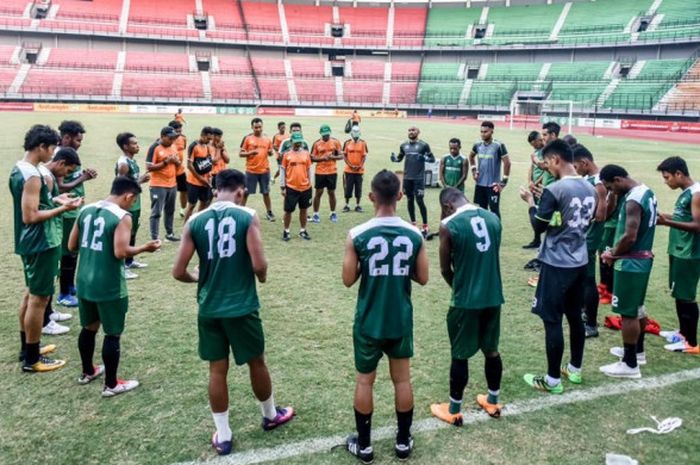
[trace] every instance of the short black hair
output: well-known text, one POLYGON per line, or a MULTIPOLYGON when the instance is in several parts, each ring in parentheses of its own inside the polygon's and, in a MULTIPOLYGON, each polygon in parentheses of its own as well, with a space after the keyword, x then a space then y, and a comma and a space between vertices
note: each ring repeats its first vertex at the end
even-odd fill
POLYGON ((242 187, 245 187, 245 174, 238 170, 234 169, 224 169, 216 175, 216 190, 232 192, 242 187))
POLYGON ((608 164, 601 169, 599 176, 602 181, 609 182, 613 182, 615 177, 620 177, 624 178, 628 177, 628 172, 622 167, 618 165, 612 164, 608 164))
POLYGON ((302 129, 302 127, 301 123, 297 122, 292 122, 290 125, 290 130, 296 127, 297 128, 302 129))
POLYGON ((548 132, 553 133, 558 137, 560 133, 561 129, 561 127, 558 123, 551 121, 543 124, 542 129, 546 129, 548 132))
POLYGON ((542 156, 545 157, 557 155, 563 160, 570 163, 574 161, 573 153, 571 147, 567 143, 562 140, 556 139, 546 144, 542 150, 542 156))
POLYGON ((251 127, 256 124, 259 123, 263 124, 263 120, 261 118, 257 117, 256 117, 251 120, 251 127))
POLYGON ((577 145, 578 145, 578 141, 576 137, 570 134, 567 134, 561 139, 568 144, 573 147, 577 145))
POLYGON ((56 153, 53 158, 54 161, 63 161, 65 165, 70 166, 77 166, 81 165, 81 161, 78 152, 74 149, 70 147, 61 147, 56 153))
POLYGON ((278 129, 281 128, 281 127, 286 125, 287 124, 283 121, 281 121, 277 123, 277 127, 278 129))
POLYGON ((399 193, 401 184, 400 180, 393 172, 383 169, 376 174, 372 180, 371 185, 372 192, 376 195, 378 202, 385 205, 390 204, 395 201, 399 193))
POLYGON ((116 139, 116 143, 119 148, 123 150, 123 147, 129 143, 129 139, 130 139, 136 136, 132 133, 128 132, 124 132, 117 135, 116 139))
POLYGON ((483 127, 487 127, 491 129, 494 129, 494 123, 490 121, 483 121, 480 126, 483 127))
POLYGON ((574 160, 586 159, 590 161, 594 161, 593 155, 588 148, 581 144, 574 145, 572 148, 574 160))
POLYGON ((458 144, 461 148, 461 140, 458 138, 452 138, 449 140, 449 144, 458 144))
POLYGON ((66 135, 73 137, 86 132, 83 126, 79 121, 71 120, 66 120, 62 122, 58 128, 61 136, 62 137, 66 135))
POLYGON ((30 151, 38 147, 43 144, 47 146, 56 145, 60 142, 59 134, 48 125, 33 125, 25 135, 23 147, 25 151, 30 151))
POLYGON ((180 121, 173 120, 169 122, 168 125, 169 126, 174 129, 178 129, 182 128, 182 123, 178 122, 180 121))
POLYGON ((690 176, 686 161, 682 158, 678 156, 673 156, 667 158, 660 163, 657 167, 657 171, 662 172, 667 172, 671 174, 674 174, 679 171, 686 176, 690 176))
POLYGON ((439 197, 440 205, 446 205, 451 204, 455 202, 461 198, 466 198, 463 192, 453 187, 448 187, 441 190, 439 197))
POLYGON ((223 131, 219 128, 212 128, 212 132, 210 132, 214 135, 221 136, 223 135, 223 131))
POLYGON ((110 194, 117 196, 129 193, 140 194, 142 190, 138 182, 134 179, 130 177, 121 175, 114 178, 112 185, 110 194))
POLYGON ((208 135, 213 134, 213 130, 212 128, 208 126, 204 126, 201 131, 200 135, 208 135))
POLYGON ((540 138, 540 133, 537 131, 531 131, 528 135, 527 140, 530 144, 531 143, 539 138, 540 138))

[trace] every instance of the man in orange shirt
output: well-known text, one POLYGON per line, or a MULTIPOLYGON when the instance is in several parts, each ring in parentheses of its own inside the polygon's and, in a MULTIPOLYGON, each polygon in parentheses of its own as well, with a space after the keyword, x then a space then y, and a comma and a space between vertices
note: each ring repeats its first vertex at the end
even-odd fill
POLYGON ((361 117, 358 112, 357 110, 353 110, 351 117, 352 126, 359 126, 359 125, 361 121, 361 117))
POLYGON ((283 141, 287 138, 286 129, 286 123, 282 121, 277 123, 278 131, 273 137, 272 143, 276 158, 277 162, 277 170, 273 178, 273 182, 276 181, 280 174, 281 159, 282 159, 280 152, 280 147, 283 141))
POLYGON ((216 175, 228 167, 230 160, 223 138, 223 131, 218 128, 212 128, 212 141, 211 145, 213 146, 213 166, 211 174, 211 185, 213 190, 216 191, 216 175))
POLYGON ((349 204, 354 192, 356 203, 355 212, 362 212, 363 210, 360 204, 365 161, 368 154, 368 148, 366 142, 360 138, 360 131, 359 126, 353 126, 350 133, 351 139, 346 140, 343 146, 343 151, 345 163, 344 176, 345 198, 346 204, 342 212, 351 212, 349 204))
POLYGON ((306 241, 312 239, 306 230, 307 216, 307 211, 311 204, 312 190, 310 178, 310 171, 312 163, 311 157, 308 151, 301 148, 304 141, 301 133, 293 133, 291 137, 292 149, 284 154, 281 167, 282 179, 282 194, 284 198, 284 224, 283 241, 290 241, 290 231, 291 215, 298 204, 300 211, 299 217, 300 223, 300 229, 299 236, 306 241))
POLYGON ((313 201, 313 208, 314 212, 311 219, 312 223, 320 223, 320 218, 319 211, 321 198, 325 189, 328 189, 328 194, 331 213, 329 218, 333 223, 337 222, 335 189, 337 185, 337 168, 335 163, 343 158, 340 140, 331 137, 331 130, 329 126, 324 124, 320 129, 321 138, 316 141, 312 146, 311 153, 311 158, 313 162, 317 163, 315 173, 315 187, 316 191, 313 201))
POLYGON ((178 135, 177 139, 173 142, 178 151, 178 155, 180 159, 180 164, 178 167, 176 179, 177 184, 177 188, 180 206, 180 216, 184 217, 184 210, 187 205, 187 186, 185 168, 185 153, 187 149, 187 137, 182 132, 182 123, 176 120, 172 120, 168 125, 173 128, 178 135))
POLYGON ((178 135, 172 127, 168 126, 161 130, 160 143, 153 151, 149 152, 146 162, 147 171, 151 174, 150 185, 151 206, 150 225, 151 238, 156 241, 159 237, 159 223, 162 212, 164 216, 164 223, 166 231, 166 240, 176 242, 180 240, 173 232, 173 223, 176 197, 177 193, 176 188, 177 183, 176 178, 177 169, 180 164, 180 160, 176 148, 173 143, 178 135))
POLYGON ((271 202, 269 194, 270 180, 270 169, 268 157, 273 154, 272 143, 271 139, 263 134, 263 121, 259 118, 254 118, 251 122, 252 133, 244 137, 241 143, 240 157, 246 158, 246 187, 247 191, 242 204, 245 207, 249 195, 257 193, 257 188, 259 185, 267 213, 265 218, 269 221, 275 221, 275 217, 271 209, 271 202))
POLYGON ((183 111, 182 113, 182 108, 178 108, 177 112, 174 116, 174 120, 182 124, 183 124, 186 122, 184 116, 183 111))
POLYGON ((198 202, 199 202, 199 211, 204 210, 209 204, 212 198, 211 183, 211 172, 213 168, 213 158, 212 154, 214 149, 210 143, 213 135, 213 128, 205 126, 201 131, 199 140, 192 143, 188 149, 186 182, 187 180, 187 198, 188 202, 184 220, 186 223, 189 218, 198 202))

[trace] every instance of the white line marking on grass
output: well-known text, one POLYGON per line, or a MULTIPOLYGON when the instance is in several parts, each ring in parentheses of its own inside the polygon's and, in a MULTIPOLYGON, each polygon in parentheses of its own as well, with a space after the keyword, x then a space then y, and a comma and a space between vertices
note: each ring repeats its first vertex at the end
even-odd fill
MULTIPOLYGON (((553 407, 589 401, 605 397, 661 388, 687 381, 700 379, 700 368, 696 368, 654 377, 611 383, 585 390, 576 390, 560 395, 547 395, 506 405, 502 412, 502 417, 515 416, 547 409, 553 407)), ((344 443, 347 434, 310 439, 269 448, 253 449, 206 461, 217 465, 231 465, 259 463, 325 452, 329 452, 332 447, 344 443)), ((429 432, 451 426, 433 417, 414 422, 412 433, 429 432)), ((489 420, 491 418, 484 412, 471 411, 464 414, 464 424, 472 424, 489 420)), ((378 428, 372 432, 373 439, 377 441, 393 438, 395 434, 395 426, 378 428)), ((198 465, 204 462, 192 461, 173 465, 198 465)))

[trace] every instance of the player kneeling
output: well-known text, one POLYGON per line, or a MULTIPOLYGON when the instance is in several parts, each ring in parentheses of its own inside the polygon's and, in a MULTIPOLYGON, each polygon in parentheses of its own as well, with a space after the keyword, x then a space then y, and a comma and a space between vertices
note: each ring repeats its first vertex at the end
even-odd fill
POLYGON ((480 349, 485 355, 485 372, 488 388, 488 395, 478 395, 476 401, 491 417, 499 417, 502 407, 498 402, 502 372, 502 363, 498 348, 500 329, 500 308, 504 301, 500 271, 499 254, 502 227, 499 218, 493 213, 469 203, 461 191, 454 188, 446 188, 439 194, 443 217, 440 228, 440 263, 442 276, 452 289, 451 305, 446 318, 451 347, 452 357, 450 372, 450 402, 430 405, 432 414, 442 420, 459 427, 463 420, 461 409, 463 393, 468 381, 468 360, 480 349))
POLYGON ((184 227, 181 246, 173 270, 173 277, 179 281, 198 284, 198 302, 199 356, 208 362, 210 371, 209 398, 216 429, 212 439, 212 445, 219 455, 226 455, 232 452, 232 434, 229 425, 227 373, 229 366, 229 350, 233 351, 235 364, 249 366, 252 387, 256 398, 260 401, 263 415, 262 426, 263 430, 271 430, 291 420, 294 414, 293 407, 278 408, 274 403, 271 380, 264 358, 264 334, 258 311, 260 307, 256 290, 255 278, 262 283, 266 281, 267 265, 262 242, 259 217, 253 209, 240 206, 246 194, 244 173, 228 169, 216 175, 217 200, 208 208, 192 216, 184 227), (199 270, 191 273, 186 268, 196 251, 199 258, 199 270))

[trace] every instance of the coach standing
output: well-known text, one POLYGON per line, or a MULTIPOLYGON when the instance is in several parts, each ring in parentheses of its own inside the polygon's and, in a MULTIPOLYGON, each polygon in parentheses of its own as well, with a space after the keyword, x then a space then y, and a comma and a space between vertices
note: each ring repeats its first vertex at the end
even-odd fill
POLYGON ((469 155, 469 159, 473 177, 476 182, 474 197, 474 202, 482 208, 490 210, 500 218, 500 193, 507 183, 511 165, 507 150, 504 144, 493 139, 494 125, 491 121, 484 121, 480 128, 481 142, 475 143, 469 155), (503 161, 503 176, 501 179, 501 161, 503 161))
POLYGON ((151 239, 155 240, 159 238, 159 225, 161 214, 165 213, 164 222, 166 233, 165 240, 176 242, 180 238, 174 235, 173 222, 177 192, 176 188, 177 184, 176 178, 177 168, 180 164, 178 152, 174 142, 178 135, 173 128, 168 126, 162 129, 159 144, 153 151, 149 152, 146 162, 147 171, 151 174, 150 186, 151 204, 150 227, 151 239))

